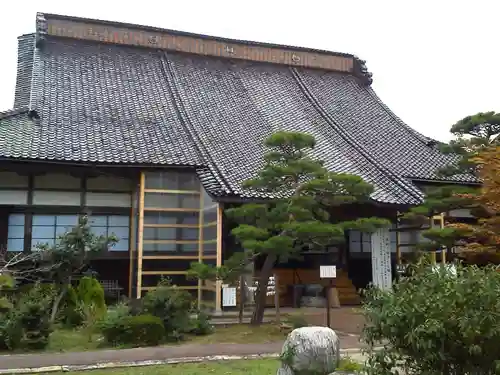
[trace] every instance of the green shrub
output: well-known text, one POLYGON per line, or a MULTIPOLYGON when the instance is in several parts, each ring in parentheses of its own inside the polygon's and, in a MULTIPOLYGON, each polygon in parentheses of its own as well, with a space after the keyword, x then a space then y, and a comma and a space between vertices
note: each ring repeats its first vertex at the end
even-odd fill
POLYGON ((114 345, 129 344, 136 346, 156 346, 161 342, 165 334, 165 330, 161 319, 151 315, 140 315, 136 316, 125 316, 114 322, 114 324, 109 324, 105 326, 101 326, 101 330, 107 342, 114 345))
POLYGON ((5 313, 9 311, 14 307, 9 297, 5 292, 11 290, 15 284, 14 280, 11 276, 3 273, 0 277, 0 313, 5 313))
POLYGON ((61 308, 60 309, 62 317, 61 318, 64 324, 69 327, 78 327, 89 322, 89 316, 91 316, 98 320, 106 313, 106 305, 104 291, 99 281, 92 277, 86 276, 80 279, 76 288, 69 286, 61 308))
POLYGON ((196 317, 191 320, 191 326, 190 333, 196 335, 200 336, 204 335, 208 335, 214 332, 214 326, 211 324, 209 315, 203 312, 199 312, 196 317))
POLYGON ((106 310, 105 295, 104 290, 102 286, 97 279, 92 277, 86 276, 80 279, 77 287, 76 292, 78 302, 88 305, 93 304, 96 308, 98 312, 101 316, 105 314, 106 310))
POLYGON ((50 288, 44 287, 37 283, 28 293, 21 297, 17 304, 15 313, 20 321, 23 333, 22 338, 22 346, 31 349, 43 349, 48 345, 50 333, 52 332, 50 321, 51 304, 54 296, 50 288))
POLYGON ((498 315, 500 308, 500 273, 495 267, 478 268, 474 266, 465 267, 457 266, 455 273, 441 267, 434 271, 429 270, 429 266, 419 265, 408 277, 404 277, 388 291, 373 289, 367 290, 364 308, 367 323, 363 333, 364 339, 370 346, 368 374, 386 374, 397 365, 407 373, 432 375, 445 374, 495 374, 498 368, 498 348, 500 344, 500 327, 498 315), (373 350, 379 343, 384 343, 382 350, 373 350))
POLYGON ((20 348, 23 335, 23 329, 20 318, 18 315, 13 312, 10 313, 0 314, 0 350, 14 350, 20 348))
POLYGON ((342 357, 338 366, 336 370, 336 371, 340 372, 351 373, 360 373, 364 369, 363 365, 353 360, 349 357, 342 357))
POLYGON ((127 304, 122 302, 117 304, 114 306, 109 307, 106 313, 97 323, 97 329, 102 332, 117 326, 122 320, 124 318, 130 315, 130 309, 127 304))
POLYGON ((157 288, 147 293, 142 300, 142 314, 147 314, 155 316, 162 320, 165 330, 167 340, 179 340, 183 338, 183 334, 190 332, 190 316, 192 308, 193 298, 188 292, 171 285, 167 279, 159 283, 157 288))
POLYGON ((60 313, 60 319, 64 325, 70 328, 78 327, 82 325, 84 318, 81 312, 78 307, 78 297, 75 289, 69 284, 66 294, 62 303, 62 307, 59 309, 60 313))

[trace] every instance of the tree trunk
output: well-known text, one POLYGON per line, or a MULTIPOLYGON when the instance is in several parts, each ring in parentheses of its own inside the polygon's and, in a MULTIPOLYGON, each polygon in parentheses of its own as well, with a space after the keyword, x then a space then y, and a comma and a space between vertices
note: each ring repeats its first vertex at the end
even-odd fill
POLYGON ((55 321, 59 308, 60 304, 68 290, 68 284, 65 284, 62 288, 60 292, 54 300, 52 307, 50 319, 50 322, 52 325, 55 321))
POLYGON ((257 326, 262 324, 264 316, 265 305, 266 305, 267 290, 269 279, 272 274, 273 267, 277 259, 277 255, 267 255, 262 268, 260 274, 258 282, 258 286, 255 299, 255 305, 254 310, 250 324, 257 326))

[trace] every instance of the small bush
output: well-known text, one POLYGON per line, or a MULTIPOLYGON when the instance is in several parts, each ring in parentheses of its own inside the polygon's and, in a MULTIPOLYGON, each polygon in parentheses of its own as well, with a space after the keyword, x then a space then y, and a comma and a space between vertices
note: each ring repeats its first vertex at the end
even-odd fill
POLYGON ((60 319, 65 326, 69 328, 75 328, 81 326, 83 322, 84 318, 81 312, 78 307, 78 297, 75 289, 70 284, 63 300, 62 306, 59 311, 60 311, 60 319))
POLYGON ((90 315, 97 320, 101 318, 106 312, 106 305, 104 291, 102 286, 94 277, 85 276, 80 279, 76 289, 69 285, 61 310, 61 319, 66 326, 73 328, 81 326, 88 323, 90 315))
POLYGON ((43 349, 48 345, 50 333, 52 332, 50 321, 51 302, 54 296, 53 289, 45 287, 40 284, 36 284, 27 294, 21 297, 16 306, 15 314, 21 325, 23 333, 22 338, 22 346, 31 349, 43 349))
POLYGON ((23 329, 20 318, 17 314, 13 313, 7 313, 5 314, 0 314, 0 350, 14 350, 20 348, 22 340, 23 334, 23 329))
POLYGON ((166 279, 159 283, 157 288, 147 293, 142 300, 142 314, 151 315, 158 317, 163 321, 167 340, 181 340, 184 333, 190 332, 190 316, 192 309, 193 299, 189 292, 178 288, 174 286, 166 279))
POLYGON ((86 276, 81 278, 78 284, 76 291, 78 302, 88 305, 93 304, 96 308, 97 311, 101 316, 105 314, 106 310, 105 295, 104 290, 102 286, 97 279, 92 277, 86 276))
POLYGON ((361 373, 364 367, 359 363, 353 360, 349 357, 344 357, 340 359, 340 362, 336 370, 336 371, 340 372, 351 373, 361 373))
POLYGON ((190 332, 192 334, 200 336, 204 335, 208 335, 214 332, 214 326, 211 324, 209 315, 203 312, 199 312, 195 318, 191 321, 192 326, 190 332))
POLYGON ((10 275, 4 274, 0 276, 0 313, 5 313, 9 311, 14 307, 9 297, 5 291, 9 291, 13 288, 14 284, 14 279, 10 275))
POLYGON ((433 375, 444 374, 496 374, 498 367, 498 348, 500 344, 500 328, 498 316, 500 309, 500 272, 494 267, 478 268, 474 266, 456 266, 456 273, 441 267, 432 272, 427 265, 423 264, 415 268, 408 277, 404 277, 388 291, 373 289, 367 291, 364 309, 367 323, 363 333, 364 339, 371 347, 368 361, 370 374, 387 374, 397 365, 404 373, 433 375), (384 342, 384 347, 380 350, 373 349, 384 342))
POLYGON ((136 346, 156 346, 161 342, 165 334, 165 330, 161 319, 151 315, 139 315, 137 316, 124 316, 117 320, 113 325, 109 324, 102 328, 102 332, 107 342, 114 345, 129 344, 136 346))
POLYGON ((124 318, 130 315, 130 309, 127 304, 122 302, 115 305, 109 308, 106 313, 97 323, 97 329, 101 331, 108 330, 106 329, 111 329, 119 324, 122 320, 124 318))

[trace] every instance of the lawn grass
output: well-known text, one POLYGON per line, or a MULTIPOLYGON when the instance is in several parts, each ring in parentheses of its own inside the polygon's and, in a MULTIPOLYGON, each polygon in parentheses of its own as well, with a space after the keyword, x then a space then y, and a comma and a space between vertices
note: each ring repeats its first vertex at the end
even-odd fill
MULTIPOLYGON (((209 374, 226 375, 275 375, 280 364, 278 359, 272 359, 258 359, 202 362, 153 366, 133 367, 102 370, 91 370, 87 375, 186 375, 205 375, 209 374)), ((339 368, 343 370, 358 371, 362 369, 361 365, 348 358, 342 358, 340 364, 339 368)), ((68 373, 58 372, 45 375, 62 375, 68 373)))
MULTIPOLYGON (((214 362, 191 363, 156 366, 133 367, 104 370, 92 370, 88 375, 179 375, 205 375, 209 374, 226 375, 274 375, 279 367, 279 363, 277 359, 253 359, 251 360, 241 360, 214 362)), ((60 375, 67 374, 66 372, 49 373, 48 375, 60 375)))
MULTIPOLYGON (((284 341, 286 334, 280 331, 279 326, 272 324, 266 324, 256 327, 243 324, 240 325, 216 326, 214 333, 204 336, 187 336, 185 340, 178 343, 171 343, 167 345, 180 345, 188 343, 193 344, 214 344, 219 343, 230 344, 263 343, 284 341)), ((50 342, 46 351, 53 352, 68 352, 87 351, 105 349, 106 347, 101 335, 97 334, 93 335, 90 342, 86 334, 79 330, 57 329, 50 335, 50 342)))
POLYGON ((252 326, 245 324, 233 324, 235 325, 221 326, 216 326, 213 334, 205 336, 188 337, 190 343, 208 344, 221 343, 232 343, 236 344, 240 343, 244 344, 249 343, 264 343, 284 341, 286 337, 286 333, 280 331, 280 327, 275 324, 264 324, 260 326, 252 326))
POLYGON ((85 351, 98 350, 104 347, 102 337, 100 334, 96 334, 92 335, 92 339, 90 342, 88 336, 79 330, 60 329, 56 329, 50 336, 49 344, 46 351, 55 352, 74 352, 85 351))

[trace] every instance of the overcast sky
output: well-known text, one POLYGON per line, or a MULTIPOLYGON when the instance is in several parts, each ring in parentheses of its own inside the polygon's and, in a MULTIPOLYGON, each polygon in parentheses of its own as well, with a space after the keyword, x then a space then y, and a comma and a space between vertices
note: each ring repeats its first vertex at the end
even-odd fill
POLYGON ((373 87, 385 103, 400 117, 411 126, 426 135, 442 140, 448 139, 450 126, 464 116, 478 112, 491 110, 500 111, 500 74, 499 21, 500 1, 490 0, 432 0, 409 1, 385 0, 345 0, 297 1, 266 0, 238 1, 208 0, 202 1, 188 0, 138 1, 125 2, 99 0, 73 1, 40 1, 25 0, 4 3, 0 25, 1 58, 0 63, 0 111, 12 108, 16 70, 17 36, 35 31, 35 12, 42 12, 126 22, 226 37, 325 49, 356 54, 367 62, 368 69, 373 73, 374 80, 373 87))

